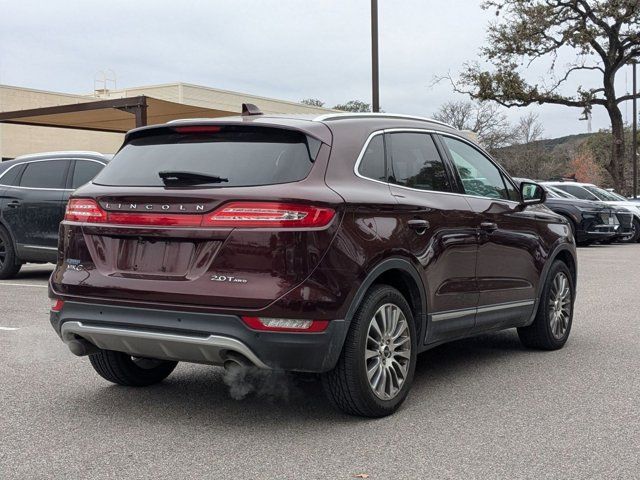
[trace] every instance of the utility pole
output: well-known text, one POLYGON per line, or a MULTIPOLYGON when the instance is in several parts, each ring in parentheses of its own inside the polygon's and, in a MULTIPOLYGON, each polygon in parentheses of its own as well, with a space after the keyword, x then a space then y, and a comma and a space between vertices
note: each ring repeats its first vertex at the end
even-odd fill
POLYGON ((633 116, 632 139, 633 182, 633 186, 632 190, 634 199, 637 198, 638 174, 638 166, 637 137, 638 133, 637 126, 638 119, 637 104, 637 61, 633 61, 633 116))
POLYGON ((371 46, 372 60, 372 108, 373 112, 379 112, 380 108, 379 103, 379 66, 378 43, 378 4, 377 0, 371 0, 371 30, 372 42, 371 46))

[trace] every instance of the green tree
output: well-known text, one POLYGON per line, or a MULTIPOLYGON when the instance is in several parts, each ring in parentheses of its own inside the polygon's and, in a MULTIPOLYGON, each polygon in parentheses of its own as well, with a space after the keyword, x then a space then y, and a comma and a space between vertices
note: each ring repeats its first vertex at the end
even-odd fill
POLYGON ((623 190, 625 182, 625 148, 624 127, 620 104, 631 99, 632 95, 619 95, 615 88, 616 77, 622 67, 640 57, 640 2, 636 0, 485 0, 481 6, 485 9, 495 9, 498 20, 488 27, 488 43, 481 51, 481 57, 493 65, 493 71, 485 70, 477 63, 467 64, 458 79, 450 78, 457 91, 467 93, 478 100, 492 100, 508 107, 526 106, 532 104, 554 104, 580 108, 589 112, 594 105, 604 107, 610 118, 613 139, 608 161, 605 166, 618 190, 623 190), (550 81, 530 82, 525 79, 526 71, 534 61, 550 61, 552 76, 550 81), (590 74, 594 87, 588 88, 579 87, 572 93, 566 93, 567 81, 580 74, 582 79, 586 73, 590 74), (569 52, 574 59, 567 64, 555 61, 569 52))
POLYGON ((343 104, 339 104, 333 107, 334 109, 343 111, 352 112, 372 112, 371 105, 362 101, 358 100, 352 100, 343 104))
POLYGON ((322 101, 318 99, 311 98, 307 98, 300 101, 300 103, 311 106, 318 107, 323 107, 325 103, 325 102, 322 101))

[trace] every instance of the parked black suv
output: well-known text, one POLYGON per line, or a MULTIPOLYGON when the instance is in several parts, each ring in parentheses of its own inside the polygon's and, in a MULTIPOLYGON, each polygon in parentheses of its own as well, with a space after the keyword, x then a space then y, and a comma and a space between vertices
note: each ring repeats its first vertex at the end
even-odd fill
POLYGON ((340 114, 318 117, 253 116, 172 122, 133 130, 126 135, 123 147, 94 181, 73 193, 61 226, 58 263, 50 281, 51 325, 75 355, 87 355, 98 374, 115 384, 141 386, 156 383, 168 376, 179 361, 320 373, 330 402, 348 413, 373 417, 391 414, 404 401, 413 380, 417 354, 445 342, 485 332, 516 327, 525 346, 557 350, 565 344, 571 330, 577 266, 574 241, 566 221, 543 206, 544 189, 525 182, 527 195, 483 150, 452 127, 430 120, 384 114, 340 114))
POLYGON ((25 262, 57 262, 59 224, 63 218, 66 204, 71 193, 77 188, 90 181, 107 163, 110 157, 99 153, 89 152, 53 152, 22 156, 13 160, 0 163, 0 279, 13 277, 25 262))
MULTIPOLYGON (((584 200, 576 198, 571 195, 546 184, 541 184, 546 193, 545 205, 551 210, 567 219, 578 245, 588 245, 595 242, 606 243, 628 236, 631 229, 632 216, 629 212, 615 208, 601 202, 584 200)), ((519 182, 532 182, 532 180, 520 178, 515 178, 519 182)))

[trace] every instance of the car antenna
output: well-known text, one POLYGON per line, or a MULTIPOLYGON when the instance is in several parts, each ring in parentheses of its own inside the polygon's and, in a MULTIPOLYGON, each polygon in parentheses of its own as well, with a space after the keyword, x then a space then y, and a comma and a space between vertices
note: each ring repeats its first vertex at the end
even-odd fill
POLYGON ((243 103, 242 106, 242 116, 263 115, 263 113, 256 105, 249 103, 243 103))

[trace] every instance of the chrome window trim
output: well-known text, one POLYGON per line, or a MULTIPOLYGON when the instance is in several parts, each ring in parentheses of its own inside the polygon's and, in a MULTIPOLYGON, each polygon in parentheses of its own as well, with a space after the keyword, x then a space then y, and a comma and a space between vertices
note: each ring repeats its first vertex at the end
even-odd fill
POLYGON ((96 159, 78 158, 45 158, 43 159, 33 160, 25 159, 25 160, 12 165, 0 174, 0 187, 28 190, 51 191, 73 191, 76 189, 56 188, 32 187, 27 187, 10 185, 6 185, 1 183, 3 177, 14 168, 22 165, 50 161, 72 161, 76 160, 85 161, 89 161, 101 164, 106 167, 106 163, 96 159))
MULTIPOLYGON (((464 137, 446 132, 431 129, 409 128, 393 128, 378 130, 371 133, 366 140, 357 158, 354 168, 354 174, 361 179, 385 185, 389 187, 391 186, 417 192, 461 196, 465 197, 485 199, 519 205, 521 202, 500 198, 496 198, 473 195, 465 193, 420 189, 413 188, 374 179, 364 176, 359 171, 359 167, 362 160, 371 140, 376 136, 388 133, 398 133, 407 132, 446 135, 464 142, 477 149, 479 149, 473 143, 464 137)), ((507 172, 489 158, 492 164, 496 166, 505 175, 507 179, 513 182, 507 172)))
POLYGON ((49 247, 43 246, 31 245, 21 244, 22 249, 23 248, 36 249, 44 250, 57 251, 58 249, 58 247, 49 247))
POLYGON ((433 123, 451 128, 455 128, 453 126, 444 122, 437 120, 425 117, 407 115, 369 112, 346 112, 344 113, 339 113, 325 114, 315 117, 312 121, 321 122, 332 119, 349 118, 351 117, 356 118, 364 118, 368 117, 373 118, 387 118, 402 119, 415 120, 433 123))
POLYGON ((534 305, 535 303, 535 299, 528 300, 518 301, 490 305, 479 307, 448 311, 431 314, 431 321, 436 322, 458 318, 472 314, 485 313, 513 308, 517 308, 534 305))

